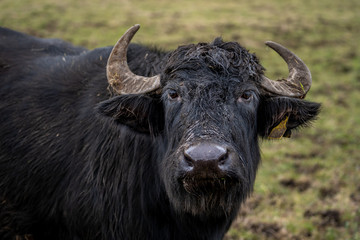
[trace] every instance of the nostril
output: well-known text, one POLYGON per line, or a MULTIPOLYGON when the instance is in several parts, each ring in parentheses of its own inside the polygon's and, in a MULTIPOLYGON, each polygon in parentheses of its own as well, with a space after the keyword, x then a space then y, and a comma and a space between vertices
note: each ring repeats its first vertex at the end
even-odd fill
POLYGON ((188 172, 192 171, 194 168, 194 161, 189 155, 185 150, 182 158, 181 165, 182 169, 188 172))
POLYGON ((193 161, 188 155, 184 154, 184 160, 187 165, 191 167, 193 167, 193 161))
POLYGON ((226 164, 229 157, 228 154, 227 150, 226 153, 219 157, 218 162, 218 164, 219 166, 224 165, 226 164))

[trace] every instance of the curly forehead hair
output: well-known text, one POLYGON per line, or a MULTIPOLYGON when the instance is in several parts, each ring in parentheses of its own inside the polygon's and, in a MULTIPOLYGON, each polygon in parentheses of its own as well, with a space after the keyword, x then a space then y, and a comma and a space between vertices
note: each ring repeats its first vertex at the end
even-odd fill
POLYGON ((257 57, 241 46, 236 42, 224 42, 221 38, 217 38, 211 43, 201 43, 181 46, 170 54, 165 69, 165 74, 169 74, 178 70, 192 70, 196 71, 203 70, 208 70, 218 75, 224 75, 234 77, 239 77, 245 79, 251 77, 257 82, 265 69, 260 65, 257 57))

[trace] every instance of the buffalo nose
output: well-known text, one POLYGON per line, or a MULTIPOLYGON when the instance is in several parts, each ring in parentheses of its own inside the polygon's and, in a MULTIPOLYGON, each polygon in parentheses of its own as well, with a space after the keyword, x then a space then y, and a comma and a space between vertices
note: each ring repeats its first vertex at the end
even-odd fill
POLYGON ((229 166, 230 160, 228 153, 228 149, 225 147, 217 144, 211 143, 202 143, 194 145, 189 147, 184 150, 184 159, 187 171, 193 170, 197 168, 218 170, 225 170, 229 166))

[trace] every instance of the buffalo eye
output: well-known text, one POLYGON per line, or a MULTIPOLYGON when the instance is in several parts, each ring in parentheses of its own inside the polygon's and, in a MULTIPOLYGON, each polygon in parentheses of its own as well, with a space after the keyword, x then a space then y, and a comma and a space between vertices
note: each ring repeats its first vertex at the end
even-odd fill
POLYGON ((180 97, 177 91, 176 90, 172 90, 172 89, 168 91, 168 96, 170 100, 179 100, 180 98, 180 97))
POLYGON ((248 102, 252 100, 254 95, 253 92, 249 91, 244 91, 241 95, 238 100, 240 102, 248 102))

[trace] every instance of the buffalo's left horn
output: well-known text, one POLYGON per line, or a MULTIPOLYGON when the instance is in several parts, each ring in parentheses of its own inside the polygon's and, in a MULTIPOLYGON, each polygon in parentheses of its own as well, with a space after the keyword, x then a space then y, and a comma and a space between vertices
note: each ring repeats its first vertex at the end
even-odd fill
POLYGON ((289 50, 281 45, 274 42, 269 41, 265 44, 270 47, 280 55, 284 59, 288 66, 289 71, 289 75, 287 79, 284 79, 275 81, 263 76, 262 79, 261 85, 264 90, 272 94, 291 97, 300 98, 304 98, 311 86, 312 80, 311 74, 308 68, 302 60, 289 50))
POLYGON ((107 78, 110 85, 118 94, 133 94, 146 93, 154 91, 160 88, 160 75, 149 77, 140 76, 133 73, 129 68, 127 62, 127 49, 129 44, 133 37, 140 27, 141 26, 137 24, 127 30, 127 31, 119 40, 114 47, 110 55, 108 60, 106 69, 107 73, 107 78))

